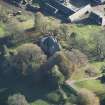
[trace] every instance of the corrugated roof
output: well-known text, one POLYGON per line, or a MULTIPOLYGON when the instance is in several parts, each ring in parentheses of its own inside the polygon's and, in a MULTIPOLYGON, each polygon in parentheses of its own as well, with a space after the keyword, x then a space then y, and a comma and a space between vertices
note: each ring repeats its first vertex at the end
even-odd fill
POLYGON ((75 13, 73 15, 69 16, 69 19, 72 21, 70 22, 74 22, 80 20, 81 18, 82 17, 87 13, 89 12, 90 14, 92 7, 91 9, 91 5, 88 5, 83 8, 79 10, 75 13))

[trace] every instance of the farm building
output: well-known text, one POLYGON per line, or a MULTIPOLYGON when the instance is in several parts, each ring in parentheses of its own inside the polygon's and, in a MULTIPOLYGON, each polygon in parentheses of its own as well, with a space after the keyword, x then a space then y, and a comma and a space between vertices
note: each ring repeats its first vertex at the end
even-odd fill
MULTIPOLYGON (((105 25, 105 5, 100 5, 105 2, 105 0, 89 0, 91 4, 92 1, 95 5, 95 3, 99 5, 93 6, 92 6, 89 4, 83 7, 78 8, 71 4, 70 1, 71 0, 40 0, 41 4, 40 2, 40 5, 42 9, 43 10, 47 13, 49 13, 55 16, 59 16, 62 19, 66 19, 70 21, 68 22, 76 22, 80 21, 85 18, 88 18, 93 21, 98 24, 105 25)), ((20 7, 20 5, 25 5, 27 10, 29 10, 34 12, 38 9, 35 7, 33 7, 35 6, 31 4, 32 2, 32 0, 7 0, 5 1, 10 1, 16 3, 18 3, 20 7)))
POLYGON ((40 46, 43 50, 48 56, 52 56, 55 52, 60 51, 60 45, 57 40, 54 36, 49 35, 47 36, 46 36, 40 39, 39 44, 40 46))
POLYGON ((94 21, 95 19, 97 20, 98 19, 99 20, 99 24, 102 24, 100 25, 105 26, 105 5, 100 5, 92 7, 92 14, 95 14, 90 17, 94 17, 95 15, 94 21), (97 17, 98 18, 96 18, 96 17, 97 17))
POLYGON ((104 26, 105 26, 105 16, 101 17, 101 16, 92 12, 89 17, 89 18, 93 23, 98 24, 104 26))
POLYGON ((69 8, 68 7, 64 5, 64 2, 59 0, 57 1, 57 0, 54 0, 52 1, 52 0, 46 0, 46 1, 45 0, 41 0, 45 4, 43 5, 43 9, 45 9, 52 13, 53 12, 53 13, 56 13, 56 14, 59 13, 67 17, 74 13, 75 13, 75 10, 74 9, 69 8), (49 9, 49 10, 48 9, 49 9), (51 10, 51 11, 50 11, 51 10))
POLYGON ((88 5, 84 7, 79 10, 73 14, 74 15, 69 16, 69 18, 71 22, 75 22, 81 20, 83 17, 84 16, 89 14, 92 10, 90 9, 92 9, 91 5, 88 5))
POLYGON ((90 19, 92 23, 99 24, 103 26, 105 26, 105 5, 100 5, 91 7, 91 5, 88 5, 79 10, 75 13, 70 16, 69 17, 70 21, 72 22, 76 22, 80 21, 85 18, 89 19, 89 21, 90 19))

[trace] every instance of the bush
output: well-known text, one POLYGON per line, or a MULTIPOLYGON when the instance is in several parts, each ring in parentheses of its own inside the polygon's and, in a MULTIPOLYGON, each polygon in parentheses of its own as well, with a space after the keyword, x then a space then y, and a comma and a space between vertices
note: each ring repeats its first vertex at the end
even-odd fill
POLYGON ((65 51, 65 53, 66 57, 70 60, 72 64, 75 64, 79 66, 80 64, 80 66, 84 66, 84 65, 88 64, 88 59, 86 55, 79 50, 77 49, 73 49, 70 51, 65 51))
POLYGON ((95 67, 90 65, 87 65, 84 69, 87 76, 92 77, 98 76, 96 75, 99 73, 95 67))
POLYGON ((37 46, 37 45, 30 43, 26 43, 28 44, 24 44, 20 46, 16 49, 17 51, 17 52, 12 58, 12 63, 13 67, 15 67, 18 73, 20 70, 21 74, 26 75, 30 74, 31 73, 36 71, 40 66, 42 64, 46 61, 47 57, 46 56, 40 48, 40 47, 37 46))
POLYGON ((101 70, 103 74, 102 79, 101 77, 101 82, 104 83, 105 83, 105 66, 102 66, 101 70))
POLYGON ((7 23, 9 19, 8 18, 8 10, 4 7, 1 5, 0 6, 0 21, 4 23, 7 23))
POLYGON ((65 80, 64 76, 59 70, 58 66, 54 66, 52 70, 51 71, 52 80, 53 78, 54 82, 55 83, 59 86, 59 85, 63 84, 64 80, 65 80))
POLYGON ((73 104, 69 102, 68 102, 63 105, 75 105, 77 104, 73 104))
POLYGON ((48 105, 50 104, 45 101, 40 99, 36 101, 31 104, 32 105, 48 105))
POLYGON ((97 60, 103 61, 105 58, 105 33, 104 35, 105 31, 105 30, 101 31, 97 32, 99 33, 93 33, 93 38, 92 36, 93 40, 93 41, 95 45, 95 49, 94 49, 96 53, 96 56, 97 60))
POLYGON ((59 27, 59 22, 58 21, 53 19, 49 19, 49 18, 44 16, 41 12, 37 12, 35 15, 34 22, 34 27, 35 31, 39 32, 46 33, 53 30, 57 29, 59 27), (58 24, 56 24, 57 22, 58 24))
POLYGON ((49 93, 47 96, 47 100, 50 102, 55 103, 60 103, 61 99, 61 95, 60 94, 56 92, 51 92, 53 93, 49 93))
POLYGON ((100 105, 98 97, 93 93, 90 91, 86 89, 82 89, 79 91, 78 98, 79 105, 100 105))
POLYGON ((24 96, 24 95, 19 94, 15 94, 13 95, 8 97, 8 102, 7 100, 8 105, 29 105, 25 97, 24 96))
POLYGON ((105 65, 101 67, 101 72, 104 73, 105 73, 105 65))
POLYGON ((105 95, 104 93, 100 100, 101 104, 101 105, 105 105, 105 95))
POLYGON ((77 97, 79 96, 72 94, 71 93, 67 100, 66 102, 71 104, 70 105, 72 105, 73 104, 74 105, 73 103, 77 104, 77 97))

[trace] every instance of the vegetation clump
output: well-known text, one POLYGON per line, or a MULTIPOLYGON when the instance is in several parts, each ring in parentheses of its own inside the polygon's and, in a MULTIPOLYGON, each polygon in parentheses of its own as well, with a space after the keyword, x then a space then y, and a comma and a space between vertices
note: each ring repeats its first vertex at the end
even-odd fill
POLYGON ((17 48, 17 52, 12 58, 12 60, 13 66, 19 70, 20 70, 20 72, 24 75, 28 75, 28 72, 30 74, 31 73, 38 69, 42 63, 43 65, 44 61, 45 63, 47 58, 46 56, 40 48, 40 47, 37 46, 37 45, 30 43, 26 43, 28 44, 24 44, 20 46, 17 48))
POLYGON ((24 95, 19 94, 15 94, 13 95, 8 97, 8 102, 7 100, 8 105, 29 105, 29 104, 26 99, 24 95))
MULTIPOLYGON (((43 6, 42 0, 21 0, 19 1, 31 3, 35 6, 35 10, 38 9, 34 13, 24 10, 23 11, 24 7, 21 8, 13 6, 0 0, 0 105, 4 105, 4 103, 7 105, 53 105, 51 104, 58 105, 104 105, 105 103, 105 60, 105 30, 99 26, 93 25, 77 24, 71 23, 73 24, 62 22, 56 18, 62 18, 60 14, 61 11, 56 11, 59 15, 59 17, 54 18, 45 13, 39 5, 43 6), (41 38, 45 41, 46 36, 52 36, 52 40, 56 42, 60 47, 60 51, 54 52, 51 56, 44 52, 39 42, 41 38), (16 15, 16 13, 20 13, 20 15, 16 15), (26 97, 28 100, 27 102, 26 97)), ((47 53, 49 49, 47 47, 49 43, 45 43, 46 45, 47 53)), ((87 1, 82 0, 83 2, 87 1)), ((51 5, 45 4, 49 6, 51 5)), ((18 1, 20 0, 13 0, 18 1)))
POLYGON ((81 89, 79 92, 79 98, 78 96, 79 104, 80 105, 100 105, 98 97, 93 93, 90 91, 85 89, 81 89))

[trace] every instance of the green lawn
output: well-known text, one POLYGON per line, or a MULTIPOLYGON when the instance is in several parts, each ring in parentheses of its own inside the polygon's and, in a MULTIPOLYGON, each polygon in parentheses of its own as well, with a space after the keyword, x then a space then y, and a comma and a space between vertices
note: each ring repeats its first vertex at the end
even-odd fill
POLYGON ((90 90, 98 94, 99 95, 103 93, 105 93, 105 85, 103 84, 98 80, 87 80, 89 81, 85 81, 76 83, 76 86, 80 88, 85 88, 90 90))
POLYGON ((90 65, 94 67, 97 72, 97 73, 101 74, 102 70, 101 69, 104 65, 105 67, 105 62, 101 62, 95 61, 94 62, 90 62, 90 65))
POLYGON ((89 25, 75 24, 71 24, 70 27, 71 32, 75 32, 77 34, 76 39, 76 40, 81 41, 82 39, 83 43, 84 41, 87 46, 88 48, 89 49, 91 50, 94 49, 95 46, 93 41, 93 37, 92 36, 96 33, 100 32, 102 30, 101 26, 95 25, 89 25))
POLYGON ((91 65, 95 67, 99 70, 100 70, 102 66, 105 66, 105 62, 91 62, 91 65))
POLYGON ((4 36, 5 33, 4 26, 0 24, 0 37, 4 36))
POLYGON ((79 25, 75 24, 74 24, 70 25, 70 27, 71 31, 75 32, 76 34, 77 32, 78 38, 82 38, 87 41, 91 38, 92 33, 94 33, 95 31, 95 33, 100 31, 101 30, 102 30, 100 26, 94 25, 87 25, 77 24, 79 25))
POLYGON ((76 80, 85 78, 85 73, 83 69, 81 69, 76 71, 71 75, 70 79, 72 80, 76 80))

